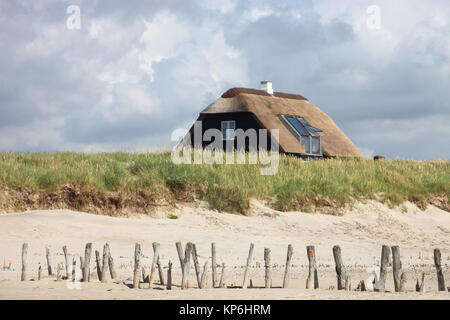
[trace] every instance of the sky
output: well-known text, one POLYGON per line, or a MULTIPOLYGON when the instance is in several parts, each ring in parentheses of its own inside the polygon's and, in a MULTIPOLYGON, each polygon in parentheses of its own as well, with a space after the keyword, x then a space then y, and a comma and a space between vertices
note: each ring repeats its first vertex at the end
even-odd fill
POLYGON ((301 94, 332 117, 365 156, 383 155, 392 159, 450 159, 450 2, 446 0, 399 0, 393 1, 337 0, 212 0, 127 1, 119 0, 1 0, 0 8, 0 152, 41 152, 66 151, 89 152, 118 151, 153 151, 170 147, 171 132, 180 128, 189 128, 203 109, 231 87, 258 88, 260 80, 272 80, 275 91, 301 94))

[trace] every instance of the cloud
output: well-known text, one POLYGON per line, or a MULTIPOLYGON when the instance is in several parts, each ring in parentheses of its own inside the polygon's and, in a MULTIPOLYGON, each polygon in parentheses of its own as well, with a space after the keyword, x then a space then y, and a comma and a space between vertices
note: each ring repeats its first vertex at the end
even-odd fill
POLYGON ((277 1, 273 0, 227 1, 127 1, 112 0, 107 2, 80 0, 75 2, 81 7, 81 30, 67 30, 66 25, 68 2, 52 0, 39 1, 8 0, 0 2, 0 46, 2 50, 0 63, 0 151, 50 151, 59 150, 92 151, 146 149, 169 145, 171 132, 177 128, 189 127, 202 109, 231 86, 257 87, 260 80, 273 79, 275 90, 303 94, 331 116, 366 154, 381 154, 394 158, 450 158, 450 149, 446 148, 450 119, 450 37, 450 7, 447 1, 376 1, 380 11, 380 30, 372 30, 367 27, 369 1, 277 1))

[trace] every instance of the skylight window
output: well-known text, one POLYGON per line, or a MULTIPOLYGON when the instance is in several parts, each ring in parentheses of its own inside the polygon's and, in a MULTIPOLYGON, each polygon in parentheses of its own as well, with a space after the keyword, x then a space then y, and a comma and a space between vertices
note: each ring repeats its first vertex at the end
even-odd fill
POLYGON ((287 115, 282 115, 280 116, 284 123, 290 130, 293 134, 299 138, 300 142, 304 148, 307 155, 322 156, 321 143, 321 138, 318 132, 324 132, 320 129, 316 128, 309 124, 309 123, 305 118, 297 116, 287 115))

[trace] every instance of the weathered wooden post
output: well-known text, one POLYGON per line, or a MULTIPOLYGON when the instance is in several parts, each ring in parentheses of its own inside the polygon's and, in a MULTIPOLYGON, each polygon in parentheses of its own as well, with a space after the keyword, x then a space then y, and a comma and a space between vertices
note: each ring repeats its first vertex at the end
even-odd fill
POLYGON ((135 260, 134 267, 133 284, 133 288, 139 288, 140 278, 141 264, 140 259, 141 261, 141 245, 138 243, 136 243, 135 246, 135 260))
POLYGON ((97 250, 95 250, 96 262, 96 268, 99 281, 101 281, 102 275, 102 264, 99 251, 97 250))
POLYGON ((283 288, 287 288, 289 285, 290 273, 290 269, 291 261, 293 253, 293 248, 291 244, 289 244, 288 247, 287 252, 287 256, 285 270, 283 282, 283 288))
POLYGON ((318 273, 317 269, 315 251, 315 247, 313 246, 307 246, 307 255, 309 263, 309 273, 308 275, 306 288, 308 289, 312 289, 314 285, 314 289, 318 289, 319 287, 318 273))
POLYGON ((190 242, 189 241, 186 245, 184 257, 183 267, 182 274, 182 282, 181 289, 188 289, 189 287, 189 282, 190 262, 190 258, 192 250, 192 246, 190 242))
POLYGON ((72 267, 72 282, 75 282, 76 280, 76 260, 75 256, 73 256, 72 267))
POLYGON ((404 271, 401 275, 400 290, 398 291, 403 293, 406 292, 406 285, 407 279, 406 274, 404 271))
POLYGON ((339 245, 337 245, 333 247, 333 254, 335 262, 335 266, 337 277, 337 289, 340 290, 344 290, 346 286, 345 285, 346 274, 344 265, 342 261, 341 249, 339 245))
POLYGON ((50 251, 48 247, 46 247, 46 259, 47 263, 48 275, 51 276, 53 275, 52 271, 50 255, 50 251))
POLYGON ((178 253, 178 256, 180 261, 180 265, 182 270, 184 269, 184 255, 181 242, 177 242, 176 244, 176 248, 178 253))
POLYGON ((224 288, 226 287, 225 280, 226 282, 225 267, 225 263, 222 263, 222 269, 220 281, 219 286, 220 288, 224 288))
POLYGON ((374 291, 383 292, 385 291, 385 286, 387 270, 389 264, 390 248, 389 246, 383 244, 382 248, 381 259, 380 268, 380 272, 379 281, 375 283, 374 287, 374 291))
POLYGON ((212 287, 214 288, 216 287, 217 277, 217 273, 216 254, 216 248, 215 243, 211 243, 212 264, 212 287))
POLYGON ((434 251, 434 262, 436 269, 437 273, 438 285, 438 290, 441 291, 446 291, 444 275, 443 274, 441 264, 441 254, 440 250, 436 248, 434 251))
POLYGON ((417 280, 416 287, 416 292, 424 292, 424 287, 425 273, 423 272, 422 271, 421 281, 420 283, 418 278, 417 280))
POLYGON ((172 263, 170 260, 168 264, 167 279, 167 290, 171 290, 172 288, 172 263))
POLYGON ((61 281, 61 266, 59 263, 57 266, 57 277, 56 281, 61 281))
POLYGON ((400 292, 401 287, 402 267, 400 256, 400 253, 399 246, 393 246, 391 247, 392 253, 392 258, 393 274, 394 282, 395 292, 400 292))
POLYGON ((24 243, 22 247, 22 268, 21 277, 21 281, 26 281, 27 260, 28 247, 28 243, 24 243))
POLYGON ((201 289, 206 288, 207 277, 207 273, 208 263, 210 261, 207 260, 204 265, 202 274, 201 279, 201 283, 200 287, 201 289))
POLYGON ((70 278, 69 269, 69 261, 68 257, 67 246, 63 246, 63 250, 65 262, 66 279, 69 279, 70 278))
POLYGON ((101 276, 101 281, 102 283, 106 283, 107 281, 107 274, 109 265, 108 264, 109 250, 109 246, 107 242, 104 246, 103 251, 103 262, 101 276))
POLYGON ((85 257, 83 263, 83 282, 89 282, 90 274, 90 263, 92 247, 92 243, 87 243, 85 249, 85 257))
POLYGON ((41 280, 42 276, 42 267, 40 263, 39 262, 38 269, 38 280, 41 280))
POLYGON ((265 288, 271 288, 272 284, 271 274, 270 265, 270 254, 271 250, 269 248, 265 248, 264 251, 265 270, 265 288))
POLYGON ((109 249, 108 262, 111 278, 112 279, 118 278, 117 277, 117 276, 114 265, 114 261, 112 255, 111 256, 111 252, 109 249))
POLYGON ((156 270, 156 263, 159 256, 159 248, 160 244, 155 242, 154 241, 152 245, 154 253, 152 262, 150 274, 149 279, 149 288, 152 288, 153 286, 154 275, 156 270))
POLYGON ((164 274, 162 266, 160 261, 160 257, 158 255, 157 264, 159 274, 160 284, 163 285, 165 284, 164 274))
POLYGON ((144 283, 149 282, 149 277, 146 273, 145 267, 143 265, 142 267, 142 282, 144 283))
POLYGON ((198 286, 200 289, 201 283, 200 272, 200 268, 198 260, 198 256, 196 248, 196 246, 193 242, 192 244, 192 254, 194 265, 197 281, 198 286))
POLYGON ((242 286, 244 289, 247 288, 247 279, 249 266, 252 258, 254 248, 254 244, 252 242, 250 245, 249 252, 246 265, 243 282, 243 284, 242 286))

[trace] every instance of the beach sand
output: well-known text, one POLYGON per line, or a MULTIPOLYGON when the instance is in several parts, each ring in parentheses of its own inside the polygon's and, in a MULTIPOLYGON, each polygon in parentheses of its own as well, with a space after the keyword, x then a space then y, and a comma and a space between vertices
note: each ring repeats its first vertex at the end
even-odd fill
MULTIPOLYGON (((442 253, 442 264, 447 286, 450 286, 450 213, 431 206, 424 212, 411 203, 405 203, 407 210, 393 209, 374 201, 356 204, 353 209, 341 217, 328 215, 293 212, 282 213, 269 208, 259 201, 252 200, 252 216, 241 216, 209 210, 204 203, 179 205, 179 208, 157 212, 153 217, 137 216, 130 218, 118 218, 63 210, 30 212, 0 215, 0 299, 450 299, 450 292, 437 292, 437 278, 433 260, 433 250, 438 247, 442 253), (281 287, 288 244, 292 244, 294 249, 292 260, 290 287, 286 289, 211 289, 211 267, 209 268, 207 289, 198 289, 193 264, 191 266, 188 290, 180 290, 181 270, 175 245, 176 241, 195 242, 201 267, 211 255, 211 242, 216 242, 217 264, 226 263, 226 285, 241 286, 250 243, 254 243, 255 249, 248 276, 254 286, 264 286, 264 248, 271 248, 273 287, 281 287), (98 281, 95 269, 95 254, 91 258, 91 282, 76 284, 47 276, 45 248, 50 248, 52 268, 56 274, 56 264, 65 262, 61 246, 67 245, 69 254, 77 256, 77 264, 87 242, 92 242, 94 250, 102 251, 104 243, 108 242, 114 259, 118 278, 105 284, 98 281), (407 277, 407 293, 395 293, 391 266, 389 267, 385 293, 354 291, 359 281, 369 279, 370 268, 379 269, 381 247, 383 245, 399 245, 403 267, 407 277), (160 243, 161 260, 166 275, 169 260, 173 262, 173 290, 167 290, 158 283, 159 278, 156 272, 154 288, 149 289, 147 284, 141 284, 141 289, 131 289, 134 255, 134 246, 136 242, 142 243, 143 265, 149 269, 153 257, 152 242, 160 243), (343 260, 351 280, 352 291, 337 291, 332 248, 335 244, 341 246, 343 260), (316 290, 306 290, 305 285, 308 272, 306 245, 314 245, 316 249, 320 288, 316 290), (20 283, 21 263, 21 249, 24 242, 29 243, 27 281, 20 283), (415 293, 416 278, 425 271, 425 293, 415 293), (42 265, 43 280, 37 281, 38 264, 42 265), (167 219, 168 212, 179 217, 175 219, 167 219)), ((219 277, 222 268, 218 268, 219 277)))

